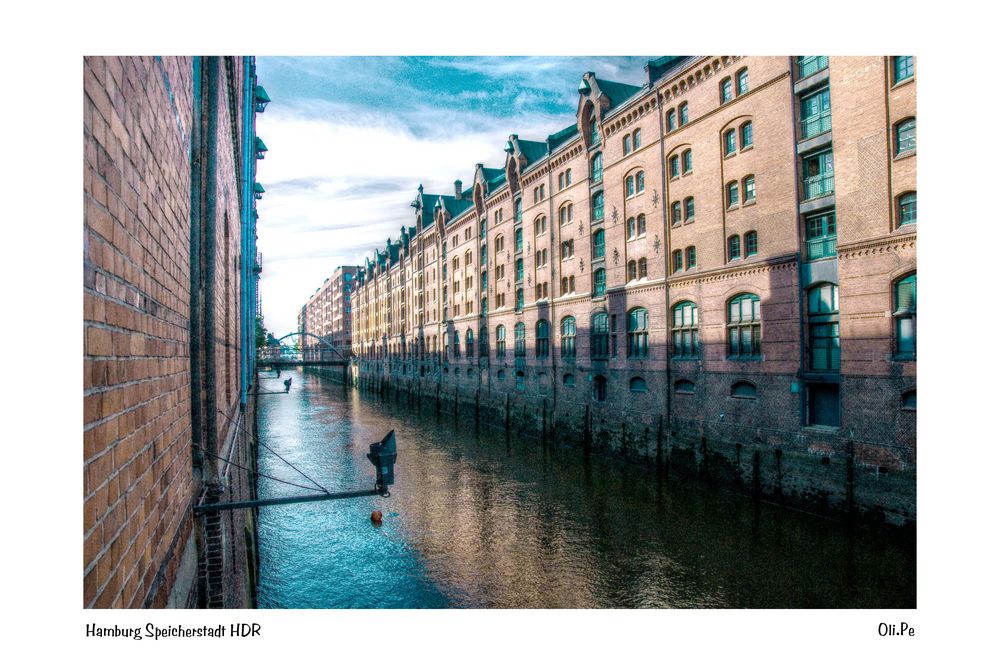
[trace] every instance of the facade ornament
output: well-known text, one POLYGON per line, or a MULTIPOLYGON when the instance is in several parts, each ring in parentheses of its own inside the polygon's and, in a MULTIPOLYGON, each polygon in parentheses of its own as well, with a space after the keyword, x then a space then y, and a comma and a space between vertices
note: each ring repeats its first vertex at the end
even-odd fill
POLYGON ((509 263, 510 258, 510 254, 509 249, 506 253, 506 259, 509 263))
POLYGON ((616 247, 613 251, 613 260, 616 265, 618 264, 619 260, 619 252, 617 248, 616 247))
POLYGON ((526 246, 526 251, 529 252, 531 251, 531 247, 530 242, 527 242, 525 246, 526 246))
POLYGON ((658 205, 659 200, 658 191, 654 188, 652 192, 651 201, 654 208, 656 208, 658 205))
POLYGON ((618 215, 617 207, 613 205, 611 217, 613 224, 617 224, 619 216, 618 215))
POLYGON ((527 283, 530 287, 532 285, 532 281, 530 273, 527 278, 527 283))
POLYGON ((659 253, 660 245, 660 240, 658 237, 658 235, 654 235, 654 242, 653 244, 655 253, 657 254, 659 253))
POLYGON ((578 225, 578 236, 582 236, 583 231, 583 227, 582 222, 581 220, 578 225))
POLYGON ((579 273, 583 274, 582 273, 584 268, 584 262, 582 258, 580 258, 579 263, 579 273))

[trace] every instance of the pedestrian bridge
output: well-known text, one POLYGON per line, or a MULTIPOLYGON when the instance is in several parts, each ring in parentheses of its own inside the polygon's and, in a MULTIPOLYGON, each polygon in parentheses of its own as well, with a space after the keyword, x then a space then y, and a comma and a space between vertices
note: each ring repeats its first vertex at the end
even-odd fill
POLYGON ((345 366, 349 364, 350 348, 342 346, 337 347, 320 337, 307 333, 293 332, 277 339, 279 343, 258 348, 257 357, 257 364, 259 368, 269 367, 273 368, 295 366, 345 366), (303 347, 305 339, 301 338, 298 348, 281 345, 280 341, 294 336, 313 338, 320 342, 319 346, 303 347))

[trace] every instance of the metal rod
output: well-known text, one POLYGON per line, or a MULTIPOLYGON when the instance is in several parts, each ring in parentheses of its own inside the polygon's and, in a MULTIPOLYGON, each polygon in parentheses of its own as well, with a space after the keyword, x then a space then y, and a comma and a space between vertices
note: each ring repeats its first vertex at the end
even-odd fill
POLYGON ((353 498, 379 495, 383 495, 383 490, 377 489, 363 490, 325 494, 309 495, 236 502, 203 504, 197 505, 193 508, 194 514, 199 514, 216 511, 239 509, 251 507, 255 507, 339 499, 353 498))

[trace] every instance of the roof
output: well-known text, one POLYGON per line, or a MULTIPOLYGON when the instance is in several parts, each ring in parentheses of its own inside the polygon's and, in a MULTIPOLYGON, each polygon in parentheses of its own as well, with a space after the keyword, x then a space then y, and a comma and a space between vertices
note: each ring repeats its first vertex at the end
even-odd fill
POLYGON ((632 85, 599 79, 596 79, 601 92, 607 96, 611 103, 611 109, 619 105, 641 90, 641 87, 632 85))
POLYGON ((647 62, 646 68, 648 73, 648 81, 650 85, 664 76, 664 75, 678 67, 684 61, 692 56, 663 56, 647 62))
POLYGON ((553 134, 549 135, 546 142, 550 151, 554 151, 558 147, 568 141, 580 131, 576 123, 553 134))
POLYGON ((548 146, 546 142, 530 141, 518 139, 518 145, 522 154, 526 157, 528 165, 530 165, 545 157, 548 151, 548 146))
POLYGON ((462 201, 450 196, 442 196, 441 199, 444 202, 445 208, 452 218, 457 217, 472 206, 473 202, 467 199, 463 196, 462 201))

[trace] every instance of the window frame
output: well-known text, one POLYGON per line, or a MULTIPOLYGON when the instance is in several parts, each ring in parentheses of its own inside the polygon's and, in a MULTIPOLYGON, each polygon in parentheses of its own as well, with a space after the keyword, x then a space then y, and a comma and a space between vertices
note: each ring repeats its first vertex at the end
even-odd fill
POLYGON ((688 359, 700 357, 699 325, 697 304, 690 300, 685 300, 675 304, 671 309, 671 358, 688 359))
POLYGON ((726 320, 727 332, 726 336, 727 358, 740 361, 759 361, 762 356, 762 315, 759 295, 751 293, 740 293, 726 301, 726 320), (750 319, 744 319, 743 301, 750 301, 750 319), (739 317, 733 320, 733 310, 735 304, 739 317))

